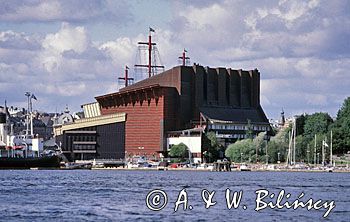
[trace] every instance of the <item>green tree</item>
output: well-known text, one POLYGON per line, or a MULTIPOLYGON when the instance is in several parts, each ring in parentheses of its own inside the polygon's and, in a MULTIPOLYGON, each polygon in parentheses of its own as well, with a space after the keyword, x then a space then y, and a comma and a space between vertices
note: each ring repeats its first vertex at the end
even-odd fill
MULTIPOLYGON (((278 159, 278 155, 280 159, 278 160, 282 161, 283 159, 281 158, 285 155, 281 155, 284 154, 282 150, 280 149, 280 145, 277 141, 273 141, 273 140, 269 142, 268 142, 267 146, 268 162, 271 163, 277 163, 278 159), (280 153, 279 155, 277 154, 280 153)), ((263 157, 262 155, 262 162, 266 162, 266 155, 265 153, 263 157)))
POLYGON ((272 137, 268 145, 268 153, 270 157, 269 160, 272 163, 277 162, 278 158, 278 153, 280 153, 279 155, 280 159, 278 159, 282 162, 286 160, 289 144, 289 133, 291 128, 287 127, 289 128, 280 129, 274 137, 272 137))
POLYGON ((304 133, 304 128, 306 119, 310 116, 307 115, 300 115, 302 116, 298 116, 296 119, 296 133, 297 137, 299 135, 303 135, 304 133))
POLYGON ((182 161, 187 158, 188 158, 188 154, 189 150, 187 146, 183 143, 179 143, 181 144, 174 145, 170 148, 169 155, 171 157, 175 158, 179 158, 180 161, 182 161))
POLYGON ((219 142, 218 141, 214 132, 207 132, 203 137, 203 144, 204 156, 206 160, 206 162, 211 162, 216 161, 219 157, 219 152, 223 149, 219 142))
POLYGON ((254 137, 254 134, 253 127, 251 123, 251 120, 249 119, 247 119, 247 129, 245 133, 246 133, 247 138, 251 139, 251 141, 254 137))
POLYGON ((259 133, 253 140, 249 139, 240 140, 228 146, 225 153, 226 157, 230 158, 231 161, 236 162, 240 162, 242 157, 242 162, 256 162, 257 156, 259 162, 266 163, 266 144, 267 146, 267 151, 268 159, 269 163, 275 163, 278 161, 278 157, 281 162, 285 161, 286 156, 286 152, 288 148, 288 129, 283 129, 278 131, 276 135, 268 142, 264 140, 265 132, 259 133))
POLYGON ((350 151, 350 97, 348 97, 344 102, 340 110, 338 111, 336 120, 332 127, 333 135, 333 148, 334 153, 340 153, 338 154, 345 153, 349 151, 350 151))
POLYGON ((243 139, 245 140, 240 140, 234 143, 229 145, 225 152, 225 156, 229 158, 230 158, 231 161, 236 162, 241 162, 241 158, 243 162, 252 161, 253 157, 255 156, 256 148, 252 140, 250 139, 243 139))
POLYGON ((333 122, 333 120, 329 115, 328 113, 314 113, 314 114, 306 116, 305 120, 304 131, 303 135, 308 141, 312 140, 315 134, 325 134, 329 131, 328 130, 333 122))

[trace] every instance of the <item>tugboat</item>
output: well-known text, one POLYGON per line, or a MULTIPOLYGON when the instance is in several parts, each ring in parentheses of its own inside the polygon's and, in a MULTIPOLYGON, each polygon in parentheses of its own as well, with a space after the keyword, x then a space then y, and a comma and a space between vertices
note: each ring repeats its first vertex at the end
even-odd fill
POLYGON ((28 109, 26 115, 26 128, 25 133, 18 135, 14 135, 12 127, 13 126, 9 127, 9 115, 8 110, 5 103, 5 108, 0 107, 0 169, 19 169, 42 168, 59 168, 61 159, 59 153, 53 153, 45 154, 43 151, 43 138, 35 137, 33 133, 32 104, 32 99, 37 99, 34 95, 28 92, 25 94, 28 98, 28 109), (30 133, 29 130, 29 125, 30 127, 30 133))

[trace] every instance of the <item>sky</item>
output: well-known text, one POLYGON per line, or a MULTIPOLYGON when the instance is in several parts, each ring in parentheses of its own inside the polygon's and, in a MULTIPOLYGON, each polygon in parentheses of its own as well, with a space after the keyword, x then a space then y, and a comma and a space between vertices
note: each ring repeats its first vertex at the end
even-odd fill
POLYGON ((283 107, 287 116, 305 113, 327 112, 334 118, 345 98, 350 96, 350 23, 350 0, 304 0, 300 1, 272 0, 220 0, 216 1, 202 0, 187 1, 145 0, 45 0, 0 0, 0 106, 6 101, 9 106, 26 107, 25 91, 33 92, 38 100, 33 103, 34 109, 48 112, 63 111, 67 104, 71 111, 80 111, 82 104, 93 102, 95 96, 118 91, 122 84, 117 79, 123 75, 125 65, 133 67, 137 50, 137 42, 147 40, 149 26, 156 30, 153 37, 157 44, 162 63, 168 69, 180 64, 177 58, 185 47, 192 62, 211 67, 230 67, 234 69, 258 69, 261 74, 261 104, 268 118, 278 118, 283 107))

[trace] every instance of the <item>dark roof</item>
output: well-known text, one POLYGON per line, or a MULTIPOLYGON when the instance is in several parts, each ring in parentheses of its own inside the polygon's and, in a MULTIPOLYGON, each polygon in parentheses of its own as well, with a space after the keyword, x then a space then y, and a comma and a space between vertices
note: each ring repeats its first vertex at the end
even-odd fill
POLYGON ((217 107, 202 107, 201 106, 200 111, 206 118, 215 122, 222 122, 233 123, 231 122, 240 123, 247 123, 248 119, 253 123, 264 123, 269 124, 268 120, 260 107, 256 109, 244 109, 217 107))
POLYGON ((111 97, 117 96, 121 96, 129 93, 134 93, 139 90, 148 90, 158 88, 160 88, 161 87, 157 84, 153 85, 151 85, 143 87, 134 88, 126 90, 113 93, 103 95, 99 96, 97 96, 94 98, 98 101, 100 99, 111 97))
POLYGON ((181 73, 180 68, 181 70, 181 66, 177 66, 158 74, 150 77, 135 83, 127 87, 122 88, 119 90, 120 92, 127 91, 139 88, 157 84, 157 85, 167 87, 174 87, 174 83, 175 85, 180 79, 180 77, 179 77, 181 73))

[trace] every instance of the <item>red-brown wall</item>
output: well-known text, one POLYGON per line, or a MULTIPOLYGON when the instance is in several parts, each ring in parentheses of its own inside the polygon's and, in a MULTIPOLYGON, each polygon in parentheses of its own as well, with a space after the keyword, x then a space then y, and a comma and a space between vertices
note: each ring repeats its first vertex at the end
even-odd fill
POLYGON ((165 89, 163 89, 158 98, 151 98, 150 102, 145 98, 142 102, 138 101, 133 105, 130 101, 126 106, 124 105, 116 106, 107 108, 103 107, 101 108, 102 115, 114 113, 119 112, 125 112, 127 115, 126 119, 125 134, 125 144, 126 156, 133 155, 144 155, 151 156, 153 155, 158 156, 158 151, 163 151, 164 123, 164 95, 165 89))

